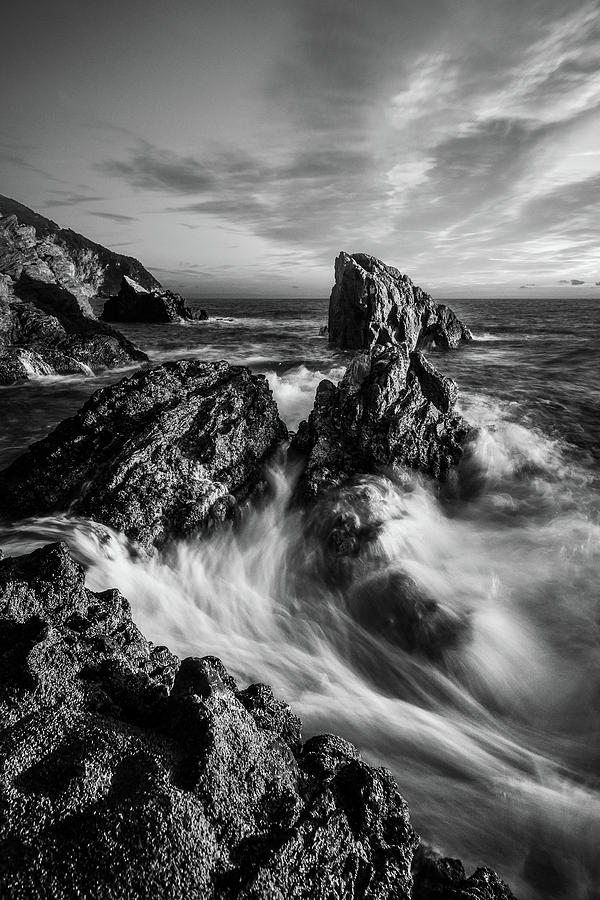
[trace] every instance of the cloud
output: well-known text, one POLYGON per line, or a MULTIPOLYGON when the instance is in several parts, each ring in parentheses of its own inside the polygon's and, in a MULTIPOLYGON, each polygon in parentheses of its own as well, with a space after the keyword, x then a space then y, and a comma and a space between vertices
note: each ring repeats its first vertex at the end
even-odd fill
POLYGON ((100 201, 106 199, 102 196, 66 191, 58 190, 52 192, 55 196, 47 200, 45 208, 58 207, 78 206, 88 203, 100 201))
POLYGON ((103 218, 118 224, 126 224, 139 221, 137 217, 107 212, 92 212, 92 215, 103 218))
POLYGON ((192 152, 138 142, 128 153, 101 163, 97 169, 137 189, 162 194, 166 211, 178 214, 185 228, 194 229, 207 220, 264 238, 287 252, 301 252, 320 265, 341 247, 370 250, 417 277, 437 284, 510 280, 516 285, 556 279, 566 270, 583 279, 591 279, 599 215, 594 201, 600 187, 600 152, 596 149, 600 117, 600 74, 595 63, 600 52, 600 18, 598 2, 565 4, 549 0, 540 5, 512 0, 435 0, 419 5, 377 0, 368 10, 341 0, 308 1, 293 8, 294 24, 282 53, 276 54, 264 90, 265 114, 263 140, 201 144, 192 152))
POLYGON ((97 164, 96 169, 107 174, 120 176, 134 187, 154 191, 158 190, 184 194, 203 192, 213 186, 213 175, 209 167, 193 157, 182 157, 170 152, 145 143, 134 151, 127 160, 110 160, 97 164))

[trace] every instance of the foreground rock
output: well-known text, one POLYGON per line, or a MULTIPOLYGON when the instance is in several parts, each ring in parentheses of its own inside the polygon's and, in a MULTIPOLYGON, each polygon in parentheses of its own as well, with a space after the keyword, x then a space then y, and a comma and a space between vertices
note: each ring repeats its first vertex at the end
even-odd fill
POLYGON ((263 466, 280 442, 288 436, 265 378, 224 362, 179 361, 137 373, 95 393, 75 416, 62 422, 48 437, 37 443, 0 474, 0 510, 16 518, 62 510, 85 516, 121 531, 147 549, 171 536, 188 534, 236 514, 237 507, 263 483, 263 466))
POLYGON ((10 212, 0 219, 0 383, 5 385, 34 376, 93 372, 101 368, 123 366, 147 360, 147 356, 111 327, 96 321, 90 303, 90 298, 111 288, 116 277, 120 280, 124 273, 133 272, 151 288, 159 283, 135 260, 115 254, 72 232, 61 229, 55 223, 4 197, 0 197, 0 212, 10 212))
POLYGON ((0 560, 0 793, 3 811, 0 826, 0 895, 4 897, 157 898, 347 898, 511 900, 511 892, 491 870, 479 869, 467 880, 459 861, 417 856, 414 884, 410 869, 418 840, 410 824, 408 810, 390 773, 364 764, 353 746, 330 734, 301 743, 299 719, 262 684, 240 690, 217 658, 179 660, 166 649, 147 642, 131 620, 128 603, 115 589, 96 594, 84 587, 84 571, 70 557, 64 544, 53 544, 20 558, 0 560))
POLYGON ((170 291, 156 289, 149 291, 130 278, 124 275, 118 295, 107 300, 100 318, 106 321, 117 322, 137 322, 164 323, 197 320, 206 320, 208 317, 204 309, 196 313, 187 306, 183 297, 170 291))
POLYGON ((335 282, 330 299, 328 328, 329 342, 341 348, 367 350, 378 344, 407 342, 410 351, 434 345, 446 349, 456 348, 461 342, 471 340, 472 334, 448 306, 434 302, 433 298, 396 269, 367 254, 358 253, 351 255, 341 252, 335 261, 335 282))
POLYGON ((299 491, 305 500, 313 500, 331 488, 344 484, 355 475, 386 472, 399 473, 405 468, 416 469, 443 481, 462 456, 464 443, 473 432, 467 422, 453 410, 458 395, 455 382, 439 373, 418 350, 411 354, 407 343, 375 348, 372 353, 358 353, 337 386, 325 379, 317 388, 314 407, 307 421, 301 423, 292 443, 292 450, 306 458, 306 466, 299 483, 299 491))

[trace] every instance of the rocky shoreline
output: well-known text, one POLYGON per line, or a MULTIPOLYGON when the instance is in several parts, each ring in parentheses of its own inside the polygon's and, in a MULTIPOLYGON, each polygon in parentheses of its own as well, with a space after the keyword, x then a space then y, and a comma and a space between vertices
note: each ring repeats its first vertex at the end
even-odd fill
MULTIPOLYGON (((135 628, 127 600, 115 589, 96 594, 85 587, 85 573, 64 544, 50 544, 22 557, 0 559, 0 706, 2 710, 0 788, 0 894, 9 897, 109 897, 381 898, 511 900, 511 890, 489 869, 479 868, 468 878, 461 863, 423 846, 410 823, 409 811, 390 772, 367 765, 353 746, 333 734, 302 740, 300 719, 263 684, 240 689, 215 657, 178 659, 166 647, 155 647, 135 628)), ((0 510, 4 521, 59 512, 86 517, 125 534, 138 551, 152 553, 180 535, 201 535, 238 517, 244 506, 264 490, 264 466, 290 439, 266 380, 244 367, 187 360, 141 370, 94 394, 79 411, 0 473, 0 510)), ((317 390, 314 409, 293 438, 290 451, 304 465, 294 500, 359 616, 380 595, 394 595, 396 642, 406 650, 434 658, 466 633, 401 573, 391 583, 372 584, 366 597, 352 594, 353 570, 377 525, 365 526, 355 508, 329 522, 318 505, 342 488, 353 491, 364 474, 452 478, 474 431, 455 410, 457 386, 434 368, 421 351, 431 345, 451 350, 471 337, 464 323, 396 270, 367 255, 341 253, 330 304, 329 339, 333 345, 359 350, 338 385, 323 380, 317 390)), ((82 279, 58 226, 21 221, 12 213, 0 222, 4 246, 0 325, 0 376, 6 384, 27 374, 26 352, 37 374, 145 361, 146 357, 117 332, 90 316, 86 291, 100 284, 101 254, 96 256, 93 278, 82 279)), ((151 281, 134 294, 176 302, 151 281)), ((119 273, 125 295, 138 280, 134 270, 119 273)), ((114 296, 114 266, 106 265, 103 286, 114 296)))

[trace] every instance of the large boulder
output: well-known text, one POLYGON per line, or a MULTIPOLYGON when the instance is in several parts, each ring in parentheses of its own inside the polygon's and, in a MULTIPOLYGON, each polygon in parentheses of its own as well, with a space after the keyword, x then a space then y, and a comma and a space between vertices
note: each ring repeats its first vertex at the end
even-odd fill
POLYGON ((207 363, 191 360, 175 362, 137 373, 95 393, 75 416, 64 421, 48 437, 37 443, 0 474, 0 507, 6 516, 19 517, 67 510, 113 527, 148 549, 174 535, 188 534, 234 515, 239 505, 263 483, 263 466, 280 442, 288 436, 265 378, 224 362, 207 363))
POLYGON ((437 371, 419 351, 411 352, 409 343, 376 346, 373 351, 356 354, 337 387, 329 380, 322 381, 317 388, 314 407, 308 420, 301 423, 292 443, 292 450, 306 458, 306 465, 299 483, 299 492, 306 499, 314 499, 331 488, 340 486, 356 475, 383 472, 399 473, 406 468, 417 469, 443 482, 462 456, 464 443, 472 433, 471 426, 453 409, 458 394, 455 382, 437 371))
POLYGON ((330 299, 328 328, 329 342, 341 348, 369 350, 377 344, 406 343, 410 350, 434 345, 444 349, 456 348, 461 342, 471 340, 472 334, 448 306, 438 303, 397 269, 384 263, 372 256, 363 253, 349 254, 341 252, 335 262, 335 282, 330 299))
POLYGON ((117 296, 108 298, 100 318, 106 321, 119 322, 141 322, 158 323, 179 322, 187 320, 204 320, 209 318, 204 310, 197 313, 187 306, 183 297, 168 290, 147 290, 129 277, 124 276, 117 296))
POLYGON ((494 873, 481 868, 468 881, 458 860, 442 860, 435 866, 416 861, 414 886, 411 869, 418 840, 411 826, 408 809, 390 772, 364 764, 354 746, 333 735, 314 737, 302 745, 299 719, 261 683, 241 690, 215 657, 180 659, 147 641, 132 622, 128 603, 115 589, 96 594, 85 587, 84 570, 70 557, 65 544, 53 544, 20 558, 0 560, 0 855, 0 893, 3 897, 104 898, 109 900, 253 898, 369 898, 379 900, 445 897, 513 900, 510 891, 494 873))

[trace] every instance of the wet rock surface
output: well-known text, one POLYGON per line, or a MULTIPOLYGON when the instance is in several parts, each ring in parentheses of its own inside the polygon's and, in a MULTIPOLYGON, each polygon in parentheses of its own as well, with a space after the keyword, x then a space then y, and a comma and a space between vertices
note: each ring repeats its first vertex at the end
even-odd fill
POLYGON ((197 313, 187 306, 183 297, 168 290, 147 290, 129 277, 124 276, 117 296, 111 297, 107 300, 100 318, 105 321, 116 322, 139 322, 162 323, 199 320, 206 320, 208 317, 205 311, 201 310, 197 313))
POLYGON ((147 641, 132 622, 128 602, 115 590, 95 593, 85 588, 84 573, 63 544, 52 544, 23 557, 0 559, 0 745, 1 749, 0 894, 7 897, 205 898, 439 898, 511 900, 512 894, 494 872, 480 868, 467 880, 461 862, 414 852, 418 844, 406 806, 390 773, 364 764, 355 748, 337 736, 322 735, 302 743, 299 719, 263 684, 241 690, 215 657, 180 659, 147 641))
POLYGON ((447 305, 435 303, 434 299, 398 270, 367 254, 341 252, 335 262, 335 283, 330 298, 328 328, 329 342, 343 349, 369 350, 377 344, 406 343, 411 351, 433 345, 446 349, 455 349, 461 342, 473 339, 470 332, 447 305))
POLYGON ((264 483, 264 464, 287 434, 265 377, 252 375, 248 369, 222 362, 179 361, 137 373, 95 393, 74 417, 64 420, 48 437, 37 443, 0 474, 0 507, 5 515, 19 517, 68 510, 114 528, 148 549, 172 536, 185 535, 235 516, 240 505, 264 483))
POLYGON ((407 468, 416 469, 443 481, 461 458, 464 444, 473 433, 471 427, 454 409, 457 393, 456 384, 433 367, 419 351, 411 352, 407 343, 390 345, 355 355, 338 386, 325 379, 317 388, 314 407, 307 421, 301 423, 292 443, 292 451, 306 458, 306 467, 299 480, 298 495, 304 500, 312 500, 331 488, 340 486, 356 475, 381 472, 397 473, 407 468))
POLYGON ((0 197, 0 212, 8 209, 17 211, 0 219, 0 384, 9 384, 34 376, 86 373, 107 367, 124 366, 147 360, 147 356, 117 331, 95 319, 89 299, 110 286, 117 272, 134 271, 149 284, 159 284, 137 261, 115 254, 74 233, 59 229, 56 224, 5 198, 0 197))

